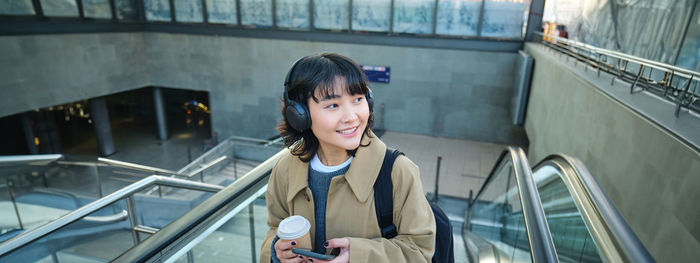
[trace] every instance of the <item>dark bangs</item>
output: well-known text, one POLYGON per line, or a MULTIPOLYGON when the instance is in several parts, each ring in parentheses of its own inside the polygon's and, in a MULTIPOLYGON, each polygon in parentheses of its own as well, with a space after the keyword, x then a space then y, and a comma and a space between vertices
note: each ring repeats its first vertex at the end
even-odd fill
POLYGON ((355 65, 346 60, 334 60, 329 57, 327 62, 333 63, 335 66, 327 67, 322 67, 327 70, 322 71, 317 75, 319 82, 319 84, 310 96, 314 101, 318 103, 320 99, 332 97, 334 95, 342 95, 340 94, 333 94, 338 91, 333 89, 337 81, 345 82, 341 84, 344 92, 351 95, 366 94, 368 93, 367 81, 365 75, 359 67, 359 65, 355 65))
POLYGON ((359 66, 348 58, 338 54, 330 53, 323 53, 319 55, 307 57, 299 62, 291 80, 289 93, 291 99, 307 104, 307 99, 311 98, 318 103, 322 98, 341 94, 335 94, 334 85, 338 77, 343 83, 344 91, 351 95, 361 94, 365 95, 369 93, 366 76, 359 66))

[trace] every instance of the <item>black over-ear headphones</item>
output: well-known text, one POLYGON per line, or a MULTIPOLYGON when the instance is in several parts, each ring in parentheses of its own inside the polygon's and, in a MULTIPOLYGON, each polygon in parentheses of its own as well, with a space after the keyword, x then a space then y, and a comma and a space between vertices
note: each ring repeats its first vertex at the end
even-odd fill
MULTIPOLYGON (((297 131, 302 132, 310 128, 311 126, 311 118, 307 107, 304 103, 289 99, 288 91, 294 71, 298 64, 307 57, 303 57, 294 63, 294 64, 286 76, 284 84, 284 92, 285 112, 288 123, 297 131)), ((365 96, 369 106, 370 113, 373 112, 373 92, 368 87, 369 93, 365 96)))
POLYGON ((311 119, 306 106, 302 103, 297 102, 289 99, 288 92, 288 87, 291 83, 291 78, 296 67, 306 56, 296 61, 288 73, 285 79, 284 85, 285 91, 284 90, 285 111, 286 117, 289 124, 295 129, 302 132, 310 128, 311 124, 311 119))

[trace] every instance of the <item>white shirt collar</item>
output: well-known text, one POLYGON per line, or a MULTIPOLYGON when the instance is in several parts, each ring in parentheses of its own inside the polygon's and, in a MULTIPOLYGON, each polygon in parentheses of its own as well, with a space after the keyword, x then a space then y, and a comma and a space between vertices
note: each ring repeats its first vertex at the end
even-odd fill
POLYGON ((345 167, 351 163, 353 159, 352 155, 348 160, 341 164, 336 166, 328 166, 322 163, 318 157, 317 153, 312 160, 311 159, 310 165, 312 169, 318 172, 327 173, 329 173, 337 171, 345 167))

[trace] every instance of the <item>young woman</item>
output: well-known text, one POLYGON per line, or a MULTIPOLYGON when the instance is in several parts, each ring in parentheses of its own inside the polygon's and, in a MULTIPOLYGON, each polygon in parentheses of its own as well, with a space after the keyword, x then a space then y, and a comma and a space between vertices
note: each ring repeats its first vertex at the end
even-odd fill
POLYGON ((371 95, 366 77, 358 65, 347 57, 332 53, 323 53, 318 55, 306 57, 296 62, 289 72, 285 81, 283 119, 278 128, 289 150, 288 154, 282 157, 272 170, 266 196, 269 229, 262 245, 261 262, 322 262, 316 259, 308 258, 293 253, 291 249, 297 246, 296 241, 279 241, 276 236, 278 224, 285 218, 294 215, 301 215, 310 221, 312 226, 310 233, 315 252, 325 254, 334 248, 339 249, 339 255, 331 262, 429 262, 433 254, 435 238, 435 223, 432 211, 423 193, 418 167, 404 156, 399 156, 394 163, 391 175, 393 183, 393 220, 399 234, 391 239, 382 238, 376 217, 374 205, 373 186, 381 167, 386 150, 385 144, 371 131, 373 120, 371 95))

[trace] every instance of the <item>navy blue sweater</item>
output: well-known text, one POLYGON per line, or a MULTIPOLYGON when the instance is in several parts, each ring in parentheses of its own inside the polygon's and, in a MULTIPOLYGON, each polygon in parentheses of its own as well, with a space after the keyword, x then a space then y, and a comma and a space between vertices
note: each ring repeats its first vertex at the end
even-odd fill
MULTIPOLYGON (((314 170, 310 164, 309 169, 308 183, 312 194, 314 202, 315 232, 315 237, 313 243, 315 253, 325 254, 325 248, 323 244, 326 240, 326 224, 325 219, 327 198, 331 180, 333 177, 344 174, 349 170, 350 164, 347 165, 333 172, 327 173, 314 170)), ((271 258, 273 262, 280 262, 276 255, 276 251, 274 250, 274 246, 279 237, 275 237, 271 246, 271 258)))

